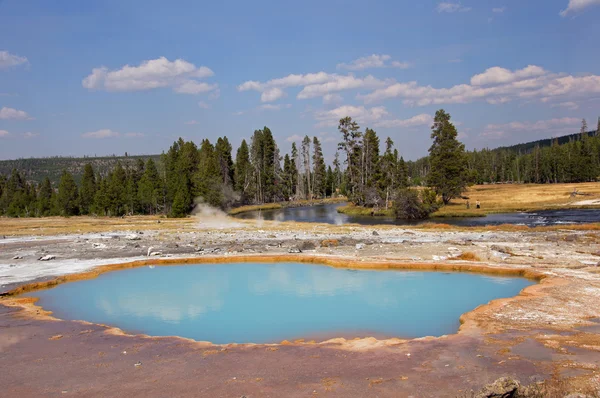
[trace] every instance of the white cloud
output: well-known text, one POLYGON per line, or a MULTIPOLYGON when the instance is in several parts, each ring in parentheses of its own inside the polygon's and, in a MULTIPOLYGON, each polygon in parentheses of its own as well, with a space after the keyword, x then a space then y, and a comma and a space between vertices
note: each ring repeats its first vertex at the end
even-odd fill
POLYGON ((291 108, 292 105, 290 104, 275 104, 277 105, 271 104, 264 104, 260 106, 259 109, 264 110, 279 110, 284 109, 291 108))
POLYGON ((342 102, 343 102, 343 98, 341 95, 337 94, 327 94, 323 96, 323 103, 326 104, 338 104, 342 102))
POLYGON ((504 12, 506 9, 506 7, 496 7, 498 8, 494 8, 493 7, 492 12, 497 13, 504 13, 504 12))
POLYGON ((261 102, 271 102, 276 101, 276 100, 286 96, 286 94, 282 89, 277 87, 273 87, 273 88, 266 89, 261 95, 261 102))
POLYGON ((559 13, 562 17, 566 17, 569 13, 573 13, 578 12, 590 6, 596 5, 600 5, 600 0, 569 0, 567 8, 563 10, 559 13))
POLYGON ((375 127, 394 128, 404 128, 420 126, 426 125, 429 126, 432 124, 433 120, 432 116, 428 114, 419 114, 408 119, 404 119, 382 120, 375 123, 375 127))
POLYGON ((41 134, 37 133, 30 132, 26 132, 22 134, 23 138, 24 138, 28 139, 37 137, 41 134))
POLYGON ((87 138, 98 139, 108 138, 119 137, 120 133, 113 131, 109 129, 102 129, 97 131, 91 132, 87 132, 83 134, 82 135, 83 138, 87 138))
POLYGON ((406 69, 410 68, 412 65, 411 63, 407 62, 396 61, 392 61, 391 66, 395 68, 406 69))
POLYGON ((386 62, 391 60, 391 56, 386 54, 372 54, 372 55, 364 57, 359 58, 349 63, 341 63, 337 65, 337 69, 344 69, 356 71, 361 70, 373 68, 382 68, 391 67, 405 69, 409 68, 411 64, 407 62, 402 62, 398 61, 386 62))
POLYGON ((461 3, 441 2, 440 2, 436 8, 439 14, 440 13, 444 12, 448 13, 461 12, 467 12, 471 10, 471 7, 466 7, 461 5, 461 3))
POLYGON ((288 136, 286 139, 287 142, 298 142, 302 140, 304 138, 299 135, 295 134, 291 136, 288 136))
POLYGON ((366 95, 359 95, 358 98, 370 103, 391 98, 401 98, 405 105, 414 106, 421 106, 435 104, 470 103, 476 101, 486 101, 492 104, 500 104, 518 100, 538 100, 544 103, 551 102, 562 102, 588 98, 591 96, 600 94, 600 76, 593 75, 579 76, 551 73, 538 66, 531 65, 522 69, 513 71, 498 67, 489 68, 483 73, 471 77, 471 84, 461 84, 446 88, 435 88, 431 86, 420 86, 416 81, 391 84, 386 87, 378 89, 366 95))
POLYGON ((28 61, 26 57, 17 56, 6 51, 0 51, 0 69, 10 68, 11 67, 16 66, 27 63, 28 61))
POLYGON ((198 124, 198 121, 194 120, 190 120, 192 121, 185 122, 184 124, 189 125, 194 125, 198 124))
POLYGON ((0 130, 0 138, 2 137, 6 137, 10 135, 10 133, 8 131, 4 130, 0 130))
POLYGON ((6 107, 4 107, 0 109, 0 120, 24 120, 31 119, 27 113, 25 111, 19 110, 12 108, 6 107))
POLYGON ((198 81, 197 80, 215 75, 212 70, 204 66, 197 67, 193 64, 181 59, 170 61, 164 56, 156 59, 144 61, 138 66, 125 65, 120 69, 111 71, 106 67, 94 68, 91 74, 81 81, 84 88, 111 91, 135 91, 148 90, 157 88, 170 87, 177 93, 194 94, 218 90, 218 85, 198 81))
MULTIPOLYGON (((199 101, 201 102, 198 102, 198 106, 203 109, 211 109, 211 105, 203 101, 199 101)), ((196 124, 195 122, 194 124, 196 124)))
POLYGON ((541 120, 534 122, 512 122, 504 124, 488 124, 480 135, 480 137, 491 138, 500 138, 515 132, 535 132, 540 131, 551 132, 554 130, 560 130, 567 134, 573 131, 568 131, 568 129, 577 130, 581 122, 580 118, 564 117, 562 118, 555 118, 547 120, 541 120))
POLYGON ((337 76, 332 80, 325 83, 308 85, 303 88, 297 96, 298 99, 308 99, 323 96, 335 92, 353 89, 372 89, 385 86, 393 82, 392 80, 381 80, 369 75, 363 78, 358 78, 352 75, 346 76, 337 76))
POLYGON ((373 123, 379 120, 388 114, 386 108, 382 106, 380 107, 365 108, 364 106, 358 106, 344 105, 337 108, 330 110, 319 111, 314 114, 318 122, 317 126, 323 127, 326 126, 337 126, 340 119, 349 116, 356 120, 360 124, 373 123))
POLYGON ((492 67, 487 69, 484 73, 475 75, 471 79, 471 85, 476 86, 491 85, 503 83, 507 83, 532 77, 540 76, 547 73, 543 68, 533 65, 528 65, 528 66, 520 70, 511 71, 507 69, 499 67, 492 67))
POLYGON ((199 82, 192 80, 188 80, 173 88, 173 90, 178 93, 189 94, 197 94, 212 91, 218 88, 218 84, 210 84, 203 82, 199 82))
POLYGON ((578 109, 579 107, 579 106, 576 102, 570 101, 566 101, 568 102, 563 102, 551 105, 553 107, 559 107, 566 108, 572 110, 578 109))
POLYGON ((145 134, 143 133, 135 132, 131 132, 129 133, 125 133, 125 135, 124 136, 128 138, 141 138, 145 137, 145 134))
POLYGON ((238 86, 238 91, 254 91, 261 92, 261 102, 269 102, 282 97, 286 95, 283 89, 293 87, 304 87, 297 96, 298 99, 305 99, 323 96, 335 92, 344 90, 365 88, 372 89, 390 84, 394 80, 379 80, 370 75, 363 78, 358 78, 351 74, 347 75, 331 74, 322 72, 301 75, 295 74, 291 74, 282 78, 273 79, 266 82, 252 81, 247 81, 238 86))

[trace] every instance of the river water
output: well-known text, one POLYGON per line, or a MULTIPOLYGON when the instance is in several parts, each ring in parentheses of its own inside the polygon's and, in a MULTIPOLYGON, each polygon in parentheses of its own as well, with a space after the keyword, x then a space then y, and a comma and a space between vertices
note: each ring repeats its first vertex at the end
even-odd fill
POLYGON ((337 208, 346 204, 339 203, 304 207, 292 207, 270 210, 256 211, 241 213, 235 217, 246 219, 262 219, 266 220, 326 223, 340 225, 352 223, 366 225, 390 224, 397 225, 416 225, 428 222, 444 223, 459 226, 479 226, 509 224, 526 225, 531 227, 562 224, 576 224, 600 222, 600 209, 585 209, 551 210, 545 211, 491 214, 485 217, 432 218, 427 220, 412 221, 408 220, 399 220, 387 217, 353 216, 338 213, 337 208))

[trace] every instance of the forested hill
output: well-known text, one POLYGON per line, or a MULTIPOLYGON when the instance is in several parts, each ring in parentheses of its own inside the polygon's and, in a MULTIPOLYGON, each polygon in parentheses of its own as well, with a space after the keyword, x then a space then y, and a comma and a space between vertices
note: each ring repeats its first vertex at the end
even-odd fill
POLYGON ((13 169, 17 169, 27 181, 33 181, 40 184, 47 175, 55 187, 60 179, 63 170, 66 170, 73 175, 74 179, 79 183, 83 175, 84 166, 89 163, 93 166, 94 170, 104 176, 108 174, 120 160, 123 167, 134 166, 137 160, 141 159, 145 161, 151 157, 160 170, 160 155, 141 155, 139 156, 118 156, 96 157, 62 157, 32 158, 0 161, 0 175, 10 175, 13 169))
MULTIPOLYGON (((550 138, 518 144, 510 146, 504 147, 499 147, 494 150, 503 151, 509 151, 521 154, 531 153, 536 146, 542 148, 551 146, 555 141, 560 145, 565 144, 571 141, 578 140, 581 138, 581 133, 572 134, 554 138, 550 138)), ((590 131, 586 133, 590 137, 596 136, 597 132, 595 131, 590 131)))

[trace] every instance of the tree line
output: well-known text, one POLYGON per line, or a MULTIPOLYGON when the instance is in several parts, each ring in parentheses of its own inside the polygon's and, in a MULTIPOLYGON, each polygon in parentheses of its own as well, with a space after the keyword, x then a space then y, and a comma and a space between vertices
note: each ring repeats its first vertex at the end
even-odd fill
POLYGON ((392 207, 399 218, 422 218, 461 194, 469 184, 508 181, 547 183, 588 181, 595 180, 600 170, 600 137, 586 135, 584 125, 579 138, 561 145, 556 142, 550 147, 535 147, 530 153, 520 154, 505 150, 466 151, 457 138, 458 134, 449 114, 440 109, 435 116, 431 135, 432 143, 428 156, 413 162, 403 160, 390 137, 386 138, 380 154, 380 139, 374 129, 360 127, 350 116, 339 120, 340 141, 332 164, 326 165, 319 138, 305 136, 301 142, 292 144, 291 151, 283 156, 268 126, 255 131, 248 141, 243 140, 234 155, 228 137, 220 137, 213 143, 205 138, 198 147, 193 141, 178 140, 155 162, 152 158, 136 160, 124 165, 119 161, 109 172, 96 170, 91 163, 86 164, 79 184, 68 170, 64 170, 56 187, 47 177, 40 183, 29 181, 15 168, 9 175, 0 175, 0 215, 14 217, 91 215, 118 216, 129 214, 162 214, 174 217, 182 217, 190 213, 199 202, 223 209, 241 205, 321 198, 343 195, 358 206, 383 209, 392 207), (430 189, 410 189, 420 185, 430 189))
POLYGON ((139 157, 134 164, 123 165, 120 161, 106 173, 99 173, 90 163, 85 164, 81 181, 77 184, 72 174, 64 169, 56 188, 47 176, 41 183, 29 181, 15 168, 9 175, 0 175, 0 215, 15 217, 30 217, 60 215, 64 216, 83 215, 118 216, 130 214, 163 214, 175 217, 181 217, 189 214, 198 202, 225 209, 237 205, 258 204, 290 200, 323 198, 339 194, 343 171, 339 162, 334 162, 334 168, 325 164, 320 139, 305 137, 298 147, 293 143, 291 153, 282 157, 271 131, 268 127, 255 131, 249 141, 243 140, 233 160, 231 145, 227 137, 219 137, 214 144, 207 139, 203 139, 198 147, 194 142, 180 139, 161 155, 159 165, 151 158, 145 161, 139 157))
MULTIPOLYGON (((571 183, 595 181, 600 173, 600 137, 598 133, 600 129, 600 119, 597 130, 590 132, 584 119, 579 133, 568 137, 568 141, 564 142, 564 137, 550 139, 550 145, 542 146, 539 142, 532 146, 521 145, 510 148, 487 149, 466 151, 470 184, 501 183, 571 183), (521 150, 522 146, 528 149, 521 150)), ((413 162, 409 162, 409 173, 413 184, 418 185, 426 182, 431 169, 430 158, 425 157, 413 162)))

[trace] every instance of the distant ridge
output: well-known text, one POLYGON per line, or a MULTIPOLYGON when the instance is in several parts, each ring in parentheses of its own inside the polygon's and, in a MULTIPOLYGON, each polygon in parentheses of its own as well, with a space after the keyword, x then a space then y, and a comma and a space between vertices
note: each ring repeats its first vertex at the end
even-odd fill
POLYGON ((25 158, 13 160, 4 160, 0 161, 0 175, 10 175, 13 169, 17 169, 27 181, 33 181, 40 183, 48 176, 52 183, 56 186, 64 169, 70 172, 79 184, 85 164, 91 163, 96 173, 105 175, 120 161, 123 167, 134 167, 138 159, 146 160, 152 158, 160 169, 160 155, 136 155, 134 156, 114 156, 92 157, 65 157, 61 156, 41 158, 25 158))
MULTIPOLYGON (((522 154, 526 154, 532 152, 536 146, 542 147, 551 146, 554 141, 557 141, 559 145, 567 143, 573 140, 579 140, 581 133, 576 133, 563 136, 552 138, 543 139, 514 145, 510 146, 498 147, 492 150, 502 151, 501 150, 514 152, 522 154)), ((590 137, 596 136, 597 131, 590 131, 586 133, 590 137)))

